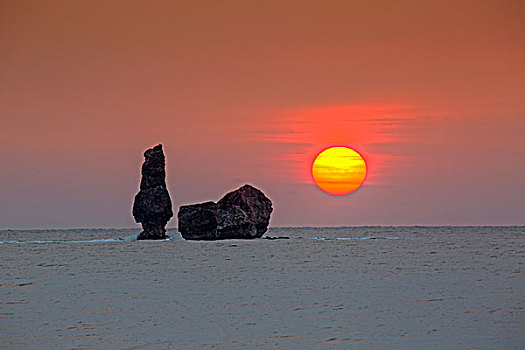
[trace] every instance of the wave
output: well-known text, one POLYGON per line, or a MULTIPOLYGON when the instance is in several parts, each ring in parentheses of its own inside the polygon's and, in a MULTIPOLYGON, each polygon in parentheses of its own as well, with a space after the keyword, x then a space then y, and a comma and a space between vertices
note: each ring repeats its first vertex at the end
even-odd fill
POLYGON ((400 239, 400 237, 383 237, 371 236, 368 236, 364 237, 314 237, 311 239, 320 240, 366 240, 385 239, 400 239))
MULTIPOLYGON (((4 241, 0 241, 0 244, 41 244, 64 243, 91 243, 114 242, 128 242, 137 241, 139 234, 133 234, 135 235, 128 236, 121 238, 97 239, 83 240, 40 240, 22 241, 14 240, 4 241)), ((182 241, 185 239, 172 237, 167 238, 162 240, 155 240, 160 242, 169 241, 182 241)))

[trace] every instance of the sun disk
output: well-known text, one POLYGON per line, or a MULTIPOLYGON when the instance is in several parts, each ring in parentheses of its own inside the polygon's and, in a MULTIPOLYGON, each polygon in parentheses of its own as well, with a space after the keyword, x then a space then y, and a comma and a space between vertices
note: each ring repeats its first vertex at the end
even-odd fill
POLYGON ((312 172, 313 178, 318 187, 329 194, 336 195, 343 195, 351 193, 357 190, 362 184, 366 178, 367 170, 366 164, 362 156, 354 150, 350 148, 341 146, 337 146, 328 148, 317 155, 312 165, 312 172))

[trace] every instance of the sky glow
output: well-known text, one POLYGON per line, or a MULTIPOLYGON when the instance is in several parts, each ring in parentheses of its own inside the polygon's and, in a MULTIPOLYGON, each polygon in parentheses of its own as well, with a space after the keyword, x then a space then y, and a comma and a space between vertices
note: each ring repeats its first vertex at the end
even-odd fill
POLYGON ((0 34, 0 141, 0 228, 93 227, 136 227, 130 212, 133 198, 138 189, 143 150, 162 142, 167 158, 167 182, 175 210, 181 205, 217 198, 247 182, 263 190, 274 203, 271 226, 404 225, 525 225, 525 80, 524 5, 522 1, 370 1, 302 1, 300 8, 297 1, 159 1, 152 4, 139 1, 49 1, 7 1, 2 4, 0 34), (368 174, 364 187, 348 196, 328 196, 317 188, 310 171, 315 157, 322 150, 335 145, 346 145, 359 151, 367 161, 368 174))

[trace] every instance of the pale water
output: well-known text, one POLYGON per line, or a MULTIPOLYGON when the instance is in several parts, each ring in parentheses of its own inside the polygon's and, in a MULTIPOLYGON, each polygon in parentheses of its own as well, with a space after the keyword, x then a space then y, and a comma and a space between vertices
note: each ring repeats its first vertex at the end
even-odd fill
POLYGON ((183 241, 176 232, 168 232, 175 238, 164 241, 134 241, 139 230, 42 230, 0 231, 2 270, 0 278, 0 348, 12 349, 250 349, 525 349, 525 279, 523 273, 525 258, 525 227, 353 227, 349 228, 271 228, 266 236, 289 236, 286 240, 233 240, 209 242, 183 241))

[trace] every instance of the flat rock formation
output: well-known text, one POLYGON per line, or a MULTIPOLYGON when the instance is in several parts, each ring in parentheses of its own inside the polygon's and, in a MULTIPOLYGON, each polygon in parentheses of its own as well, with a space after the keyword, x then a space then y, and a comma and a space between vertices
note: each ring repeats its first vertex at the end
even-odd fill
POLYGON ((146 150, 144 154, 145 160, 142 166, 142 177, 140 185, 140 190, 135 197, 132 212, 136 222, 142 224, 143 230, 138 237, 139 240, 144 239, 167 239, 165 227, 167 223, 173 215, 171 200, 166 187, 165 157, 163 152, 162 145, 159 144, 153 148, 146 150))
POLYGON ((261 191, 250 185, 245 185, 240 188, 227 194, 220 200, 216 203, 212 201, 193 205, 181 206, 178 213, 178 228, 183 238, 190 240, 246 239, 260 238, 267 230, 272 210, 272 202, 261 191))

